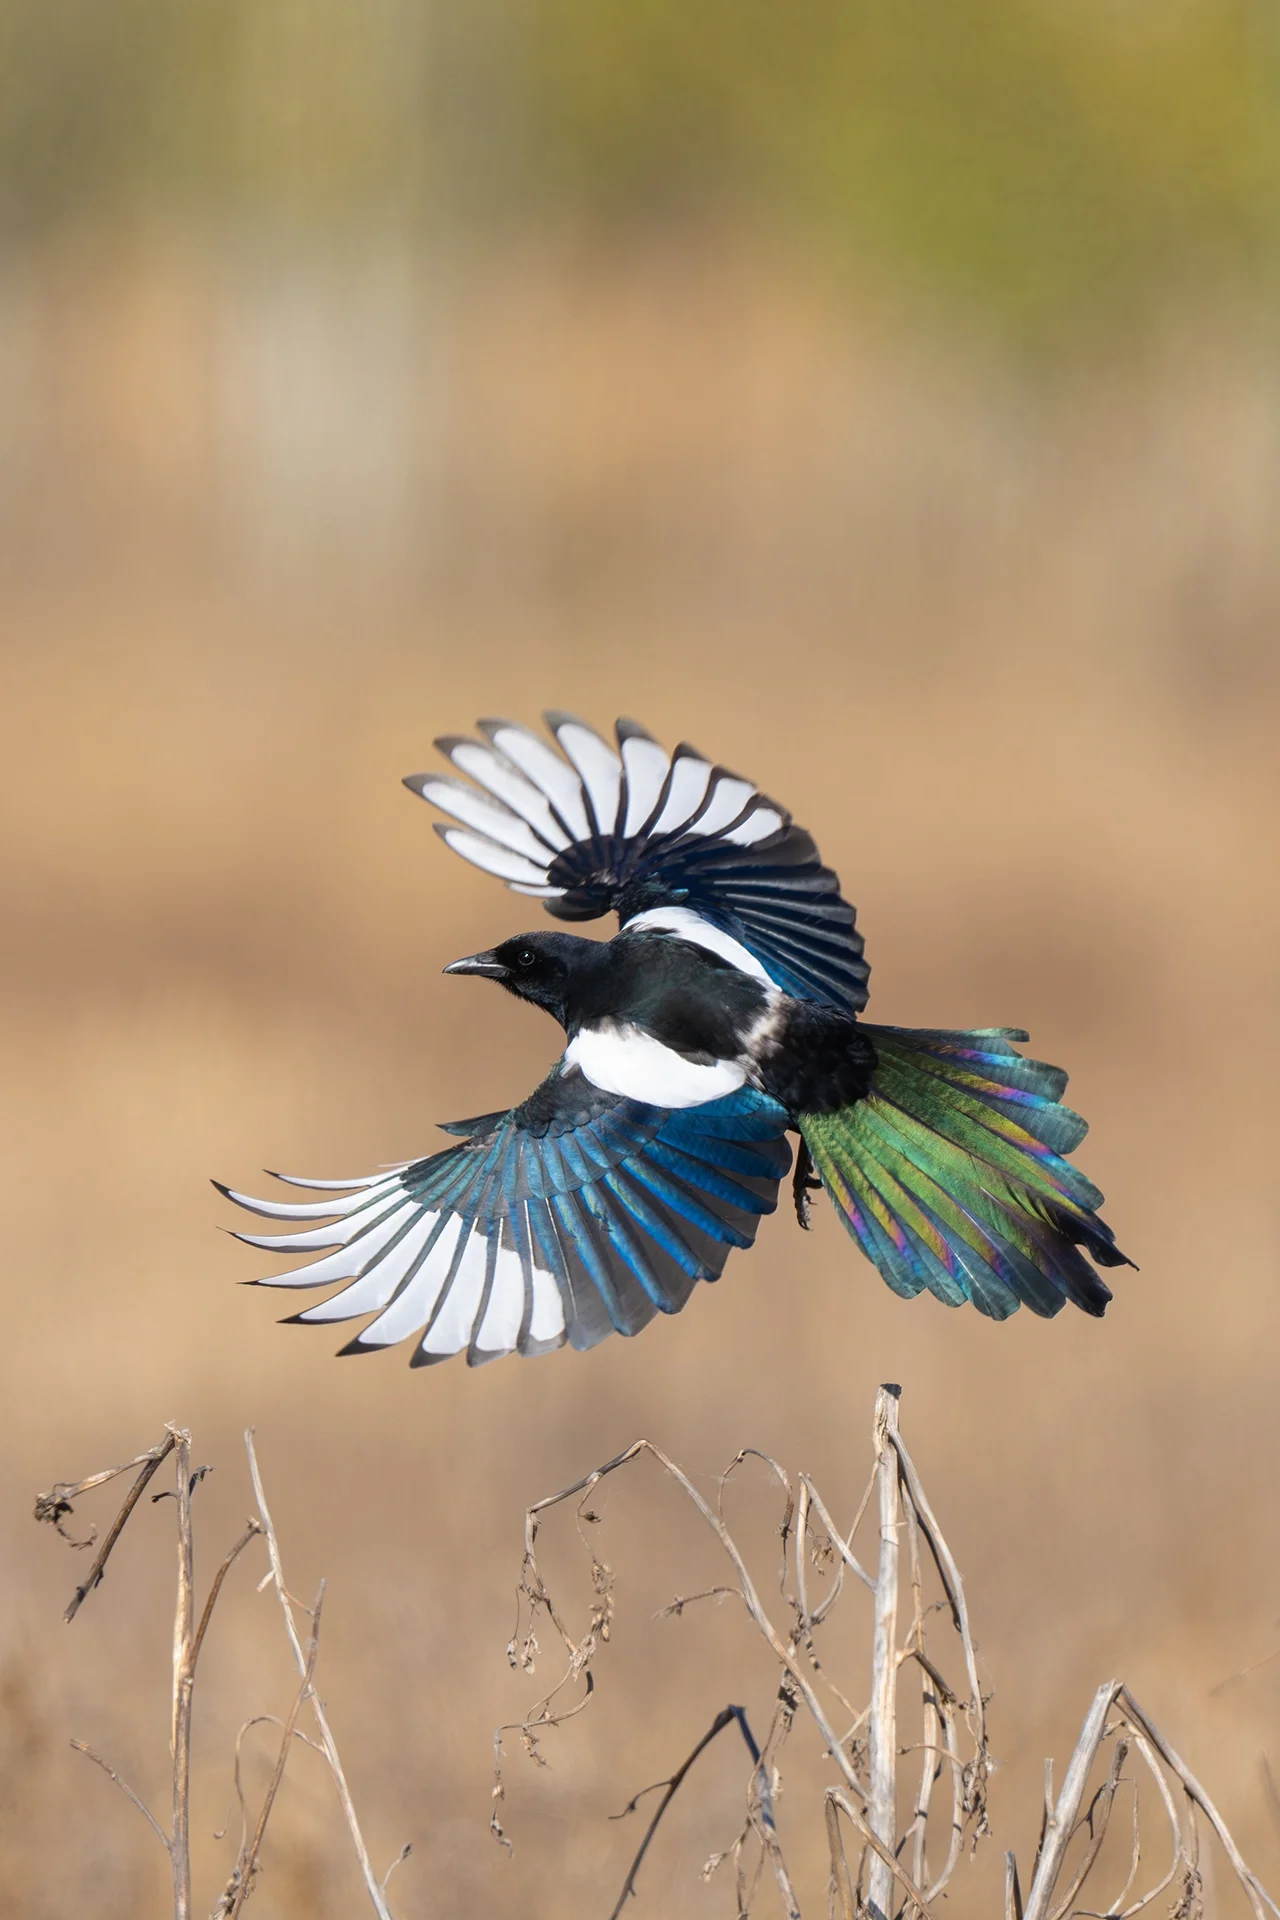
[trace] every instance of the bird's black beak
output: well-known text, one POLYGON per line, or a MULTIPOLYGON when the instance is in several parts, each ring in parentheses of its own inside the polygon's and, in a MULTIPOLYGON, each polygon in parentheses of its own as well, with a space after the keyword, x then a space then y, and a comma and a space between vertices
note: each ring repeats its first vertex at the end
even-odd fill
POLYGON ((446 974, 469 974, 503 981, 507 976, 508 970, 496 957, 494 951, 485 951, 453 961, 442 970, 446 974))

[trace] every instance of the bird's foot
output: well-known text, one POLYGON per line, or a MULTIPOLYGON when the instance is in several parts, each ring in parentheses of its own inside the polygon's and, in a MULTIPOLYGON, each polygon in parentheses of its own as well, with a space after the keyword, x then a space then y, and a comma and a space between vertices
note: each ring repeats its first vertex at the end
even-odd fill
POLYGON ((801 1136, 793 1172, 793 1200, 798 1224, 804 1230, 809 1230, 811 1223, 811 1210, 810 1193, 821 1189, 822 1181, 816 1174, 813 1161, 807 1144, 801 1136))

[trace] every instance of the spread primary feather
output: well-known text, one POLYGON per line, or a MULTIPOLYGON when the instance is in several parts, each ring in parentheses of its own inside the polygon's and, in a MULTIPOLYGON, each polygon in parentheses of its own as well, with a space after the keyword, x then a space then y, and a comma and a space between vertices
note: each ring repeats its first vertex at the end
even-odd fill
POLYGON ((659 1313, 679 1313, 699 1280, 716 1280, 732 1248, 749 1246, 792 1161, 787 1133, 800 1136, 795 1206, 807 1225, 807 1187, 821 1183, 849 1234, 899 1296, 924 1293, 1002 1320, 1022 1304, 1050 1317, 1067 1301, 1100 1316, 1111 1296, 1098 1270, 1129 1264, 1099 1214, 1102 1196, 1069 1160, 1085 1123, 1061 1102, 1067 1076, 1018 1052, 1027 1035, 1011 1029, 907 1029, 866 1024, 868 970, 855 915, 809 835, 754 785, 683 744, 670 754, 633 721, 618 722, 615 747, 570 714, 551 713, 549 742, 507 719, 480 722, 481 738, 438 741, 452 772, 410 776, 405 783, 447 816, 437 829, 452 850, 567 921, 617 914, 621 931, 608 943, 548 932, 519 935, 445 970, 481 974, 549 1013, 565 1032, 564 1052, 540 1087, 509 1111, 448 1125, 458 1144, 358 1181, 280 1179, 325 1198, 261 1200, 222 1188, 240 1206, 290 1228, 238 1236, 257 1248, 319 1256, 265 1284, 339 1289, 294 1316, 303 1322, 365 1321, 344 1352, 370 1351, 412 1337, 417 1366, 465 1350, 469 1363, 637 1332, 659 1313))

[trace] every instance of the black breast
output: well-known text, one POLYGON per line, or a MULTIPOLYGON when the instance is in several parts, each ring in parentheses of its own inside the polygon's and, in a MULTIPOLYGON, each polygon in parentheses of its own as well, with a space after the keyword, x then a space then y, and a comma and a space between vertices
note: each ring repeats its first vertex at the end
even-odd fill
POLYGON ((590 982, 575 1006, 575 1025, 590 1028, 610 1019, 634 1025, 689 1059, 707 1061, 737 1058, 743 1053, 745 1039, 766 1007, 767 996, 762 984, 711 952, 663 932, 622 933, 607 945, 605 962, 592 971, 590 982))

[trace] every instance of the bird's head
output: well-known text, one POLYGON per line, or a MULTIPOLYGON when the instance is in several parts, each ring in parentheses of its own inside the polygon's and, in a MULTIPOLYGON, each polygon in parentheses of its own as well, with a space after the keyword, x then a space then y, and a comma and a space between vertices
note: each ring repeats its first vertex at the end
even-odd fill
POLYGON ((561 933, 540 931, 514 936, 493 949, 459 959, 444 968, 446 974, 470 974, 494 980, 516 996, 542 1007, 568 1029, 575 986, 579 983, 593 956, 603 951, 600 943, 561 933))

